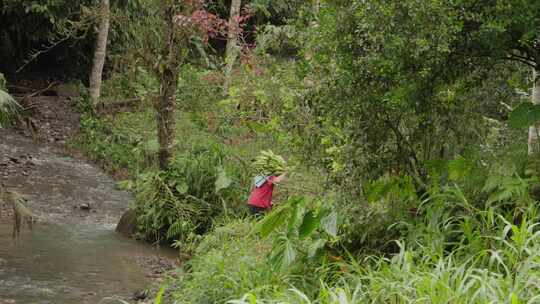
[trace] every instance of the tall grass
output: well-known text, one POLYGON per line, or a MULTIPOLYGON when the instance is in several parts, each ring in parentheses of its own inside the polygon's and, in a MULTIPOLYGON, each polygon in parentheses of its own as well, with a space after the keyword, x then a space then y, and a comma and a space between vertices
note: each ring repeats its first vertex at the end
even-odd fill
POLYGON ((376 303, 540 303, 540 234, 537 205, 528 196, 528 183, 521 183, 522 179, 516 176, 510 178, 495 177, 487 183, 496 184, 496 187, 488 187, 490 193, 485 200, 471 202, 457 186, 451 186, 423 201, 418 211, 418 221, 402 223, 406 230, 403 239, 396 241, 399 251, 392 255, 379 254, 355 257, 351 255, 345 260, 323 266, 319 273, 306 275, 321 278, 320 285, 311 287, 318 290, 314 296, 312 290, 294 287, 272 297, 262 297, 254 293, 249 293, 229 303, 310 303, 333 304, 376 303), (321 276, 327 270, 334 272, 332 276, 321 276))
POLYGON ((223 303, 247 292, 252 292, 266 296, 271 296, 287 289, 291 278, 288 274, 274 270, 267 264, 267 257, 270 253, 271 243, 267 240, 246 237, 250 231, 252 223, 246 220, 238 220, 218 228, 202 241, 189 264, 189 271, 177 283, 179 287, 172 292, 177 303, 223 303))

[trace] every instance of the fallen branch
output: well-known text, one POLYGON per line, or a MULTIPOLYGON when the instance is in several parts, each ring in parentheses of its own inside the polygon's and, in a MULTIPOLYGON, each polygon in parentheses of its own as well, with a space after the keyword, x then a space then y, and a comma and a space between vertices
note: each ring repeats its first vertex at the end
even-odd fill
POLYGON ((33 92, 33 88, 9 84, 8 85, 7 87, 10 92, 10 93, 14 94, 21 93, 26 94, 32 92, 33 92))
POLYGON ((37 91, 33 88, 26 87, 22 86, 12 85, 8 85, 8 90, 15 96, 21 98, 29 98, 34 97, 41 94, 42 93, 51 89, 54 85, 59 84, 56 82, 52 82, 48 84, 48 86, 42 89, 38 89, 37 91), (19 95, 19 94, 23 94, 24 95, 19 95))
POLYGON ((56 82, 51 82, 46 88, 42 89, 41 89, 30 94, 25 96, 24 98, 31 98, 41 94, 42 93, 51 89, 54 85, 59 84, 56 82))

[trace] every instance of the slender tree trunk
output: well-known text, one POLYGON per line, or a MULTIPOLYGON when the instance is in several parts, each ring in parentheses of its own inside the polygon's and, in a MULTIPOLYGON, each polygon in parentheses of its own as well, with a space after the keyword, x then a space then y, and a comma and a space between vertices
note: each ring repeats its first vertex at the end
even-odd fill
POLYGON ((159 167, 162 171, 168 169, 172 153, 174 136, 174 130, 175 126, 174 115, 176 99, 176 93, 178 82, 179 65, 178 58, 180 50, 180 46, 176 38, 177 36, 175 23, 173 21, 175 11, 172 5, 164 7, 165 26, 164 31, 164 48, 162 54, 164 60, 160 74, 161 79, 160 94, 156 103, 156 112, 158 140, 160 147, 158 157, 159 167))
POLYGON ((312 4, 313 8, 312 7, 313 11, 313 12, 315 16, 319 14, 320 6, 320 0, 313 0, 312 4))
POLYGON ((232 71, 235 62, 238 55, 239 49, 238 42, 239 24, 239 20, 241 5, 241 0, 232 0, 230 9, 229 26, 227 41, 225 61, 226 65, 225 73, 224 94, 227 95, 229 89, 232 71))
MULTIPOLYGON (((538 138, 540 130, 540 126, 537 125, 529 127, 528 145, 528 149, 529 155, 534 154, 532 153, 538 152, 538 138)), ((533 86, 531 100, 533 104, 540 104, 540 72, 537 68, 533 72, 533 86)))
MULTIPOLYGON (((320 0, 312 0, 312 8, 313 18, 310 23, 310 27, 314 27, 318 26, 317 17, 319 13, 320 9, 320 0)), ((315 54, 315 50, 311 48, 307 49, 306 50, 305 55, 306 59, 311 60, 315 54)))
POLYGON ((101 92, 102 74, 106 56, 107 45, 110 22, 110 5, 109 0, 101 0, 101 5, 98 32, 94 54, 92 69, 89 81, 90 85, 89 91, 93 109, 96 111, 101 92))

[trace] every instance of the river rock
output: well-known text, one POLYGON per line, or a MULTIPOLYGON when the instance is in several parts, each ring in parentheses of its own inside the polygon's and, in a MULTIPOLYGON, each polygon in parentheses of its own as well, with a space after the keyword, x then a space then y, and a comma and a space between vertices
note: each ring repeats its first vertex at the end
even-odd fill
POLYGON ((129 209, 122 216, 116 228, 116 232, 126 237, 132 237, 137 231, 137 218, 135 210, 129 209))

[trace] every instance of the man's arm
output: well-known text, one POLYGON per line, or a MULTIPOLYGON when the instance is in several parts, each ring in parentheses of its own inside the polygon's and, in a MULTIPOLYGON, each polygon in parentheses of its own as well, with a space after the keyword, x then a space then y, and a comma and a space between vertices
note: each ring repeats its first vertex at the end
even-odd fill
POLYGON ((286 174, 288 173, 283 173, 282 175, 278 176, 277 177, 273 179, 273 183, 280 183, 282 181, 286 178, 286 174))

